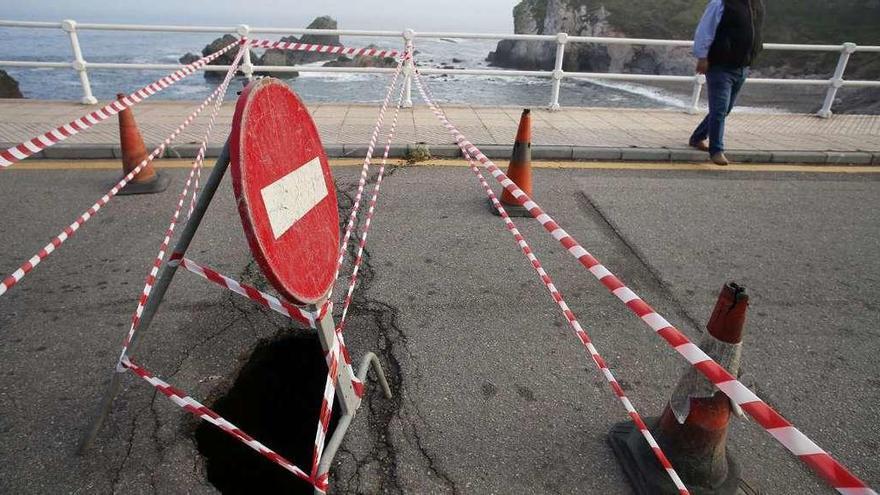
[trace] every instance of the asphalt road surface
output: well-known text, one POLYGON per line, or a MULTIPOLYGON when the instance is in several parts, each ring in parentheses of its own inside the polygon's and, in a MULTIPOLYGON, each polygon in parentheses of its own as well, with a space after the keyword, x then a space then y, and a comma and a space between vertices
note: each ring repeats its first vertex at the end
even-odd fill
MULTIPOLYGON (((628 485, 607 444, 606 432, 626 415, 498 217, 492 215, 474 174, 462 167, 396 167, 385 180, 370 238, 365 270, 345 335, 355 360, 371 349, 379 354, 397 396, 389 401, 371 387, 334 466, 330 484, 335 493, 629 493, 628 485)), ((833 174, 755 171, 596 170, 570 168, 535 170, 535 199, 575 238, 693 340, 700 338, 720 287, 731 279, 749 288, 750 300, 741 380, 868 483, 880 487, 880 261, 880 174, 833 174)), ((168 168, 173 186, 161 195, 116 198, 63 247, 0 299, 0 493, 216 493, 193 437, 198 422, 130 373, 93 450, 81 457, 75 450, 110 376, 149 264, 155 255, 186 171, 168 168)), ((135 358, 148 369, 209 405, 225 394, 257 346, 302 333, 276 315, 182 271, 177 278, 135 358)), ((532 219, 517 223, 641 414, 652 417, 661 411, 686 363, 610 294, 532 219)), ((10 273, 105 192, 116 172, 80 169, 74 162, 69 170, 8 170, 0 175, 0 272, 10 273)), ((832 493, 826 485, 752 421, 733 420, 730 447, 751 485, 771 494, 832 493)), ((261 284, 245 242, 227 176, 190 250, 190 257, 230 275, 261 284)), ((342 218, 351 204, 358 168, 336 167, 342 218)))

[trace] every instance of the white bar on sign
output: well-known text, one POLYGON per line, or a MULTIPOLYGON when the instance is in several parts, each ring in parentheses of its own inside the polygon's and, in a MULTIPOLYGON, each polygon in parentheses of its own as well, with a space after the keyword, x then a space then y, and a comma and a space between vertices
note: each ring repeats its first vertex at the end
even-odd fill
POLYGON ((275 239, 279 238, 328 195, 328 191, 319 157, 315 157, 307 163, 262 189, 261 193, 268 216, 271 228, 275 239))

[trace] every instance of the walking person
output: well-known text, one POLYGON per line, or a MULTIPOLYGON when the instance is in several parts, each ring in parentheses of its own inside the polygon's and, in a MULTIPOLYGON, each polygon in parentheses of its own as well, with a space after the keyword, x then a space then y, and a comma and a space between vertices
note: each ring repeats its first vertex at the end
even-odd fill
POLYGON ((689 146, 709 152, 713 163, 726 166, 729 162, 724 153, 724 131, 726 118, 733 108, 737 97, 748 75, 749 68, 763 47, 762 34, 764 15, 764 0, 710 0, 695 33, 693 54, 698 59, 695 72, 706 75, 709 107, 709 112, 690 137, 689 146))

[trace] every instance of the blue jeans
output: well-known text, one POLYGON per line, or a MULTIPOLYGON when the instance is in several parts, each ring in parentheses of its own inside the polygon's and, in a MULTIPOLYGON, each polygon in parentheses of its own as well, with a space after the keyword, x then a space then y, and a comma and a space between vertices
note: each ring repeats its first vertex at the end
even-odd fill
POLYGON ((709 139, 709 148, 711 154, 724 151, 723 137, 726 118, 733 108, 737 97, 748 75, 749 67, 711 66, 706 74, 709 108, 709 113, 697 127, 690 138, 692 143, 709 139))

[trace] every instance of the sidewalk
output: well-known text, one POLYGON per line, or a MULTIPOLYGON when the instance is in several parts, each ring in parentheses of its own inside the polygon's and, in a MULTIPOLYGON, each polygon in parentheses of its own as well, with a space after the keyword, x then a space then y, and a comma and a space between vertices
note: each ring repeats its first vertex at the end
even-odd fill
MULTIPOLYGON (((533 113, 533 155, 536 159, 656 161, 706 161, 706 154, 686 148, 687 138, 702 116, 667 110, 593 108, 568 108, 555 112, 534 108, 533 113)), ((728 121, 726 139, 730 158, 743 162, 839 164, 880 164, 880 116, 841 115, 825 120, 811 115, 734 113, 728 121)), ((378 106, 359 104, 316 104, 310 105, 329 157, 363 156, 378 112, 378 106)), ((71 102, 32 100, 0 100, 0 146, 10 146, 83 115, 90 107, 71 102)), ((451 121, 489 157, 507 158, 515 135, 521 108, 511 107, 447 106, 446 110, 451 121)), ((401 158, 414 143, 426 143, 435 157, 459 157, 460 153, 453 140, 426 106, 418 106, 401 112, 390 155, 401 158)), ((43 158, 112 158, 118 156, 118 133, 114 118, 38 154, 43 158)), ((147 144, 158 143, 172 131, 195 106, 195 102, 147 101, 133 107, 147 144)), ((165 155, 172 157, 193 157, 206 126, 207 117, 203 114, 169 148, 165 155)), ((213 134, 209 154, 216 155, 229 131, 234 104, 230 102, 223 105, 213 134)))

